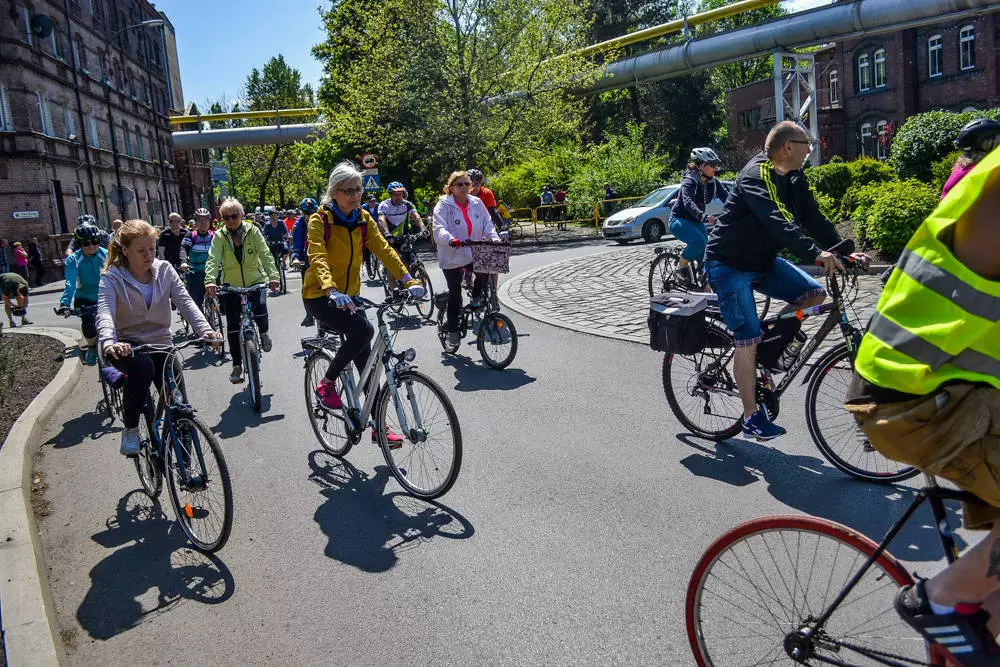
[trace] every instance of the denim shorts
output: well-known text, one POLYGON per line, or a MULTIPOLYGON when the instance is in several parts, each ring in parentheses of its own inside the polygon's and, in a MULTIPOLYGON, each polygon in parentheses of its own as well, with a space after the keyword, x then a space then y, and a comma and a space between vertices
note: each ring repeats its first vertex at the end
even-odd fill
POLYGON ((746 346, 758 344, 761 338, 761 329, 753 294, 754 290, 773 298, 797 305, 811 297, 826 294, 822 286, 813 278, 796 266, 782 258, 775 258, 773 265, 767 272, 754 272, 740 271, 718 261, 708 261, 706 267, 708 281, 718 298, 722 317, 726 325, 733 333, 736 346, 746 346))

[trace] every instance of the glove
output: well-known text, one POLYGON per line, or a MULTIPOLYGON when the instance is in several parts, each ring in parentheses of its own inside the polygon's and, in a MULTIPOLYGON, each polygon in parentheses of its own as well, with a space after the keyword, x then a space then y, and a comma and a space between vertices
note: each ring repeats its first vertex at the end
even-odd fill
POLYGON ((60 305, 60 307, 56 310, 56 314, 66 317, 69 315, 70 308, 65 305, 60 305))
POLYGON ((301 261, 299 259, 295 259, 291 262, 290 266, 295 269, 299 269, 302 265, 301 261))
POLYGON ((865 253, 861 252, 855 252, 850 255, 850 258, 864 271, 868 271, 871 261, 871 257, 865 253))
POLYGON ((409 294, 412 299, 417 300, 421 299, 425 296, 426 292, 425 288, 421 285, 414 285, 407 288, 409 294))
POLYGON ((461 247, 462 243, 462 241, 458 239, 452 239, 449 243, 450 246, 456 248, 461 247))
POLYGON ((353 303, 351 298, 335 289, 331 289, 327 297, 333 302, 336 307, 341 308, 347 307, 349 304, 353 303))

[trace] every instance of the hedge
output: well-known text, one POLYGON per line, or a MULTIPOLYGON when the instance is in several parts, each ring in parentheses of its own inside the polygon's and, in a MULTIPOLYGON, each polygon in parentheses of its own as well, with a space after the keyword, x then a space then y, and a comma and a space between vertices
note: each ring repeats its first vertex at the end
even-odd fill
POLYGON ((939 191, 933 187, 914 179, 871 184, 854 189, 845 196, 845 206, 849 199, 854 208, 855 232, 858 239, 869 247, 883 254, 894 256, 901 252, 912 235, 923 221, 935 208, 939 200, 939 191))
POLYGON ((931 182, 933 177, 933 165, 941 160, 954 150, 954 142, 960 129, 969 122, 977 118, 990 118, 1000 121, 1000 108, 991 110, 962 113, 943 111, 935 111, 919 114, 909 117, 896 133, 893 139, 890 162, 900 179, 917 178, 927 183, 931 182))
POLYGON ((829 197, 839 203, 852 184, 852 177, 850 168, 847 163, 842 162, 831 162, 827 164, 808 168, 804 172, 810 184, 817 192, 829 197))

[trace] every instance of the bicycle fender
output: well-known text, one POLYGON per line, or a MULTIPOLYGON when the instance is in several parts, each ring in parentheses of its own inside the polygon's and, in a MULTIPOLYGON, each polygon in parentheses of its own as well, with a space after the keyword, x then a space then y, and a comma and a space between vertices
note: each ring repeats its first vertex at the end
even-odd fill
POLYGON ((812 364, 801 383, 801 385, 807 385, 820 367, 824 366, 828 359, 836 354, 840 354, 846 347, 846 343, 841 343, 834 346, 821 356, 817 361, 812 364))

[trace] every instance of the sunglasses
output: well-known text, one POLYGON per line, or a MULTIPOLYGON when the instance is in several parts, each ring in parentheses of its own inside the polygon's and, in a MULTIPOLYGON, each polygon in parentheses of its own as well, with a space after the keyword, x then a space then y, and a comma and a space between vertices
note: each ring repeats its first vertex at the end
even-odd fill
POLYGON ((80 242, 80 246, 82 247, 99 246, 101 242, 94 240, 96 241, 84 241, 80 242))
POLYGON ((815 146, 817 142, 814 140, 790 140, 790 142, 794 143, 803 144, 811 146, 815 146))
POLYGON ((360 196, 363 190, 360 186, 356 188, 344 189, 340 189, 339 192, 343 193, 349 196, 360 196))
POLYGON ((230 215, 223 215, 223 220, 227 221, 234 220, 240 220, 241 216, 238 214, 234 214, 230 215))
POLYGON ((470 182, 453 182, 452 185, 454 187, 471 187, 472 183, 470 182))

